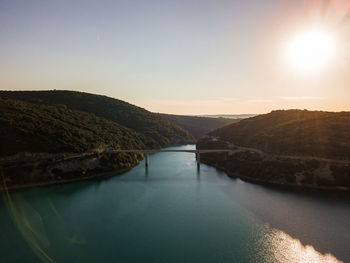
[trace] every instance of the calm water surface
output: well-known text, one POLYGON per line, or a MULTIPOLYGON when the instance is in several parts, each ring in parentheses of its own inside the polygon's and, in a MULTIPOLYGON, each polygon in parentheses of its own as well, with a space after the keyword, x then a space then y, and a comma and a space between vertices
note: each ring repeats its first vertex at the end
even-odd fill
MULTIPOLYGON (((293 192, 256 185, 229 178, 225 174, 211 167, 204 165, 197 171, 194 154, 188 153, 159 153, 150 156, 150 167, 146 171, 143 163, 123 175, 96 180, 20 191, 12 193, 9 198, 4 194, 0 203, 0 262, 179 262, 350 262, 350 199, 348 195, 341 194, 293 192)), ((193 149, 193 145, 174 147, 175 149, 193 149)))

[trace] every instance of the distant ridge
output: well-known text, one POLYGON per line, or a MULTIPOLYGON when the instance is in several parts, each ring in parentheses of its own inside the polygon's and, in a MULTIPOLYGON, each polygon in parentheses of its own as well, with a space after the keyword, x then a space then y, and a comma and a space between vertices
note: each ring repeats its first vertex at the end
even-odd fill
POLYGON ((201 117, 215 118, 219 118, 236 119, 244 119, 254 117, 260 114, 214 114, 212 115, 196 115, 194 116, 201 117))
POLYGON ((218 118, 193 116, 180 115, 164 114, 159 114, 164 118, 172 122, 190 132, 197 140, 206 134, 214 130, 239 121, 242 119, 222 118, 223 117, 218 118))

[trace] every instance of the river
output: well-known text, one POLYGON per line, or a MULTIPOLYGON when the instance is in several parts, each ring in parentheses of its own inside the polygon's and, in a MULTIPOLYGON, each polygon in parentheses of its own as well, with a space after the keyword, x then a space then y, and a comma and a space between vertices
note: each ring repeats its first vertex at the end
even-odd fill
MULTIPOLYGON (((94 180, 16 191, 7 196, 3 193, 0 205, 0 262, 153 262, 343 262, 350 262, 350 198, 347 194, 316 192, 293 191, 257 185, 230 178, 224 173, 204 164, 197 170, 194 154, 188 153, 158 153, 150 155, 150 165, 146 171, 143 161, 136 167, 121 175, 102 178, 94 180)), ((178 149, 194 149, 194 145, 172 147, 178 149)))

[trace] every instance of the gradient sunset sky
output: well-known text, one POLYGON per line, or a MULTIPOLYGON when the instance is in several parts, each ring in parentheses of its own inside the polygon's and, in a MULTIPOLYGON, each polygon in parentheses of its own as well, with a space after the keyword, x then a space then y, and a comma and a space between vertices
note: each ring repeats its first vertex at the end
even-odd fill
POLYGON ((240 1, 200 0, 196 1, 188 0, 129 0, 123 1, 91 0, 31 0, 0 0, 0 90, 13 90, 70 89, 106 95, 127 101, 155 112, 183 114, 219 114, 264 113, 277 109, 295 108, 340 111, 350 109, 350 63, 350 28, 348 20, 350 1, 344 0, 323 1, 319 0, 248 0, 240 1), (285 58, 285 48, 293 35, 315 25, 325 27, 334 33, 336 46, 334 58, 320 71, 309 73, 296 72, 291 70, 285 58))

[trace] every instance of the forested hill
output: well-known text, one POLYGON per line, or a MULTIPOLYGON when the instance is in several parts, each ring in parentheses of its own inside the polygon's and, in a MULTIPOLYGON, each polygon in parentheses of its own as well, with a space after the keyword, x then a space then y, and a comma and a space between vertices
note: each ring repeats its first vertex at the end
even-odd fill
POLYGON ((96 115, 98 117, 112 121, 122 126, 124 126, 144 135, 147 139, 145 143, 150 147, 156 148, 166 146, 175 143, 194 142, 195 140, 189 132, 170 121, 161 117, 159 114, 152 113, 144 109, 114 98, 86 93, 73 91, 51 90, 53 91, 0 91, 0 97, 20 100, 40 105, 65 105, 68 109, 81 111, 96 115))
POLYGON ((63 105, 39 105, 16 100, 0 98, 0 156, 12 155, 21 152, 67 153, 81 153, 109 146, 125 149, 132 148, 145 148, 144 142, 147 140, 144 136, 130 129, 123 127, 112 121, 97 117, 93 114, 69 109, 63 105))
POLYGON ((211 117, 186 116, 182 115, 160 114, 160 116, 174 123, 190 132, 197 140, 206 134, 214 130, 233 123, 240 121, 239 119, 222 118, 222 117, 217 118, 211 117))
POLYGON ((330 112, 299 110, 278 110, 270 113, 243 120, 241 121, 211 132, 210 135, 219 137, 223 140, 228 141, 236 145, 256 148, 268 153, 295 155, 303 155, 344 159, 350 159, 350 112, 330 112))

